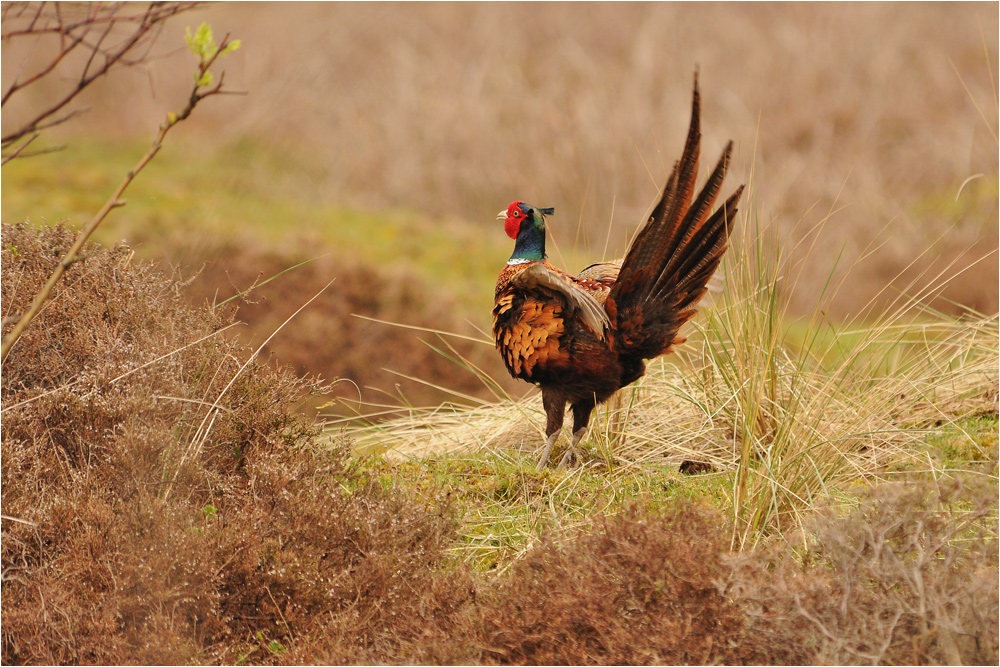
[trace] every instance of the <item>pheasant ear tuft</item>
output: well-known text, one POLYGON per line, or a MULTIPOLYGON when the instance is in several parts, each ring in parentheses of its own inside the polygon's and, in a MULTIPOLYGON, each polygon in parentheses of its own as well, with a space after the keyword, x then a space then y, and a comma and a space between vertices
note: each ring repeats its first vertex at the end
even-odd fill
POLYGON ((555 208, 552 207, 548 208, 537 208, 538 211, 543 215, 553 215, 554 213, 554 209, 555 208))

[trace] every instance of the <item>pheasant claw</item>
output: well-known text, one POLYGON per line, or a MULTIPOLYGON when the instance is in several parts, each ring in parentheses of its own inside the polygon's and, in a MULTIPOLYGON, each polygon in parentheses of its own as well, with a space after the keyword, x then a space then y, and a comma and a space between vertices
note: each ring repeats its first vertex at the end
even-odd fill
POLYGON ((573 439, 569 447, 562 458, 558 466, 560 469, 566 466, 573 467, 581 461, 577 446, 586 432, 586 427, 581 427, 574 432, 573 439))

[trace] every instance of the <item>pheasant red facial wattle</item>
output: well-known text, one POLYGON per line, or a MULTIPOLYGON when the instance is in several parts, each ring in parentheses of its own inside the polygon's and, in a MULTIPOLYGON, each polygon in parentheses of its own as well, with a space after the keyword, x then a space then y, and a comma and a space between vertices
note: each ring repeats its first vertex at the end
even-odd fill
POLYGON ((521 201, 516 201, 511 203, 506 212, 506 216, 504 224, 507 235, 512 239, 516 239, 519 231, 521 222, 526 217, 524 212, 520 206, 525 203, 521 201))
POLYGON ((666 183, 659 200, 622 259, 589 265, 576 277, 548 263, 545 251, 545 216, 553 215, 553 209, 538 208, 517 200, 501 213, 507 235, 516 241, 513 253, 496 281, 493 330, 496 347, 512 376, 540 386, 546 418, 546 440, 537 468, 543 469, 562 427, 567 403, 573 412, 573 439, 560 465, 577 457, 576 447, 585 434, 593 408, 645 374, 645 361, 669 352, 684 340, 678 329, 691 318, 727 248, 742 185, 718 207, 714 206, 727 170, 732 150, 731 141, 696 198, 694 194, 700 145, 700 96, 695 76, 691 122, 683 152, 666 183))

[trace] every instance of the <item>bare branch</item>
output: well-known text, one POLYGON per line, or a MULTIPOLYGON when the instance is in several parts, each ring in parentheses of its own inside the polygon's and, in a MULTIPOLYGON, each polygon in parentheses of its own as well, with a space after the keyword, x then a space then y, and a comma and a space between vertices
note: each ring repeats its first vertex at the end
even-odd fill
MULTIPOLYGON (((206 4, 203 0, 197 0, 189 2, 154 3, 140 14, 119 15, 115 13, 125 5, 135 6, 140 3, 117 2, 113 3, 93 3, 94 9, 84 18, 74 23, 53 25, 45 24, 41 26, 36 25, 39 18, 49 18, 43 12, 46 2, 13 2, 4 5, 5 9, 20 7, 26 9, 33 6, 37 8, 36 15, 29 25, 23 28, 10 28, 3 30, 0 36, 3 40, 30 35, 59 34, 63 32, 71 32, 85 25, 98 25, 109 22, 132 23, 148 21, 151 11, 170 15, 206 4), (185 7, 175 11, 175 5, 182 5, 185 7), (98 12, 105 11, 103 15, 98 12)), ((20 13, 15 17, 2 16, 5 22, 21 17, 20 13)))
POLYGON ((56 54, 39 70, 22 81, 19 72, 13 84, 4 92, 0 106, 7 103, 14 95, 51 74, 59 65, 69 62, 65 57, 81 48, 90 51, 74 83, 57 93, 54 100, 31 117, 2 136, 0 143, 5 149, 27 135, 66 121, 78 114, 67 114, 53 122, 50 118, 60 113, 88 86, 117 67, 134 65, 143 62, 148 56, 153 41, 167 19, 199 6, 201 2, 150 2, 142 12, 132 12, 133 3, 94 3, 82 17, 67 18, 64 6, 59 3, 37 3, 28 2, 4 4, 4 25, 2 38, 5 42, 20 38, 45 39, 56 48, 56 54), (87 40, 93 30, 98 31, 96 40, 87 40), (109 46, 120 35, 121 39, 109 46), (131 13, 122 14, 123 9, 131 13))
POLYGON ((67 147, 66 143, 61 145, 52 146, 41 149, 23 152, 17 157, 22 158, 27 158, 64 151, 67 147))
MULTIPOLYGON (((83 69, 81 76, 81 81, 86 81, 88 73, 95 57, 101 52, 101 45, 115 27, 115 22, 113 21, 107 23, 104 30, 99 37, 97 43, 91 47, 91 53, 83 69)), ((108 56, 106 54, 105 56, 106 65, 108 56)))
POLYGON ((53 59, 50 64, 23 82, 20 82, 16 79, 0 101, 0 105, 6 103, 10 96, 18 90, 25 87, 46 76, 70 53, 83 41, 83 35, 73 41, 68 47, 62 48, 58 54, 53 59))
POLYGON ((12 153, 4 157, 0 163, 1 166, 17 156, 31 143, 41 134, 36 132, 19 145, 12 153))
POLYGON ((82 107, 69 112, 62 116, 40 124, 36 126, 34 131, 38 132, 45 129, 61 124, 70 120, 75 117, 86 114, 90 111, 90 106, 86 107, 82 107))

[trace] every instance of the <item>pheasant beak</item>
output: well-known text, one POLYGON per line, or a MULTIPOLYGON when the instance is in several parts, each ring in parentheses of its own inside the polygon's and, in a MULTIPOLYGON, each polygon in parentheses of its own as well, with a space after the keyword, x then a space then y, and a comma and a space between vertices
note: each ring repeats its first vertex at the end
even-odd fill
POLYGON ((497 216, 497 219, 506 219, 507 215, 507 209, 500 211, 497 216))

